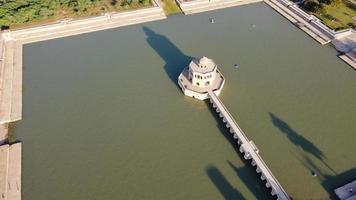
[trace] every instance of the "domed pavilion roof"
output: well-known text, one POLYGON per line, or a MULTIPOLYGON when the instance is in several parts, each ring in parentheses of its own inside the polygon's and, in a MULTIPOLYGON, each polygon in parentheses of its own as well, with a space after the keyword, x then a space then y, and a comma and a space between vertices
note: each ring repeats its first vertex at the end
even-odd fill
POLYGON ((202 58, 192 60, 189 66, 194 72, 202 73, 206 73, 211 72, 215 69, 216 65, 214 61, 213 60, 206 57, 202 57, 202 58))

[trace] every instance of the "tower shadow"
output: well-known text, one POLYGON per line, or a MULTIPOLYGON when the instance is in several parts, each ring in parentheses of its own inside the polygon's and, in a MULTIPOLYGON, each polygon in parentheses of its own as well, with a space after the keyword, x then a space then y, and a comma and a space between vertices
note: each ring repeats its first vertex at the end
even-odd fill
POLYGON ((151 48, 155 50, 158 55, 166 62, 164 69, 171 81, 176 85, 178 85, 177 81, 179 75, 184 68, 184 67, 188 65, 189 63, 193 58, 184 54, 181 50, 177 48, 174 43, 169 40, 166 36, 159 34, 155 32, 151 29, 145 26, 144 25, 143 30, 147 36, 146 40, 151 47, 151 48))
POLYGON ((237 190, 229 183, 225 177, 217 168, 213 166, 209 166, 206 170, 206 173, 212 182, 222 195, 223 196, 225 200, 241 200, 245 199, 241 193, 237 190))

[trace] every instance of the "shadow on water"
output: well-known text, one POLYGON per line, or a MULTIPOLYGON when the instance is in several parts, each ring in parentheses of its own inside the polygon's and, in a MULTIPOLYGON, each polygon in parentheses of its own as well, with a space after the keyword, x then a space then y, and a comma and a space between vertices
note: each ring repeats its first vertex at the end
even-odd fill
POLYGON ((233 139, 233 136, 225 126, 221 119, 215 111, 213 107, 209 104, 209 101, 206 101, 206 104, 209 110, 210 111, 217 122, 217 126, 219 130, 219 131, 222 135, 231 145, 234 148, 237 153, 239 157, 243 162, 244 167, 240 168, 239 169, 232 165, 232 164, 229 160, 228 162, 232 168, 233 168, 240 180, 244 182, 244 183, 255 197, 255 199, 266 199, 264 200, 272 199, 276 199, 271 195, 270 194, 270 189, 266 188, 264 184, 266 183, 260 179, 260 175, 256 172, 254 167, 251 165, 250 160, 245 160, 242 155, 243 154, 239 153, 239 148, 236 140, 233 139))
POLYGON ((245 199, 242 194, 231 185, 225 177, 217 168, 213 166, 209 166, 206 170, 206 173, 212 182, 222 195, 223 195, 224 199, 229 200, 234 200, 232 199, 240 200, 245 199))
POLYGON ((331 175, 317 166, 313 161, 306 156, 303 156, 300 160, 306 168, 307 168, 311 171, 316 173, 316 178, 318 178, 321 183, 321 184, 325 190, 329 193, 329 198, 337 200, 339 198, 334 194, 334 189, 335 189, 353 181, 356 180, 356 168, 353 168, 344 172, 336 174, 331 175))
POLYGON ((329 170, 335 174, 337 174, 336 173, 333 168, 328 165, 329 164, 325 162, 326 157, 322 151, 316 146, 314 144, 298 133, 293 129, 284 121, 272 113, 269 113, 270 116, 273 124, 283 133, 285 134, 292 143, 298 147, 300 147, 303 151, 308 153, 314 156, 322 162, 329 170))
POLYGON ((145 26, 144 25, 143 30, 147 37, 146 39, 148 43, 166 63, 164 67, 165 70, 168 76, 174 84, 178 85, 177 82, 179 74, 180 74, 184 67, 188 65, 189 63, 193 58, 184 54, 181 50, 177 48, 173 42, 169 40, 166 36, 159 34, 155 32, 151 29, 145 26))
MULTIPOLYGON (((186 55, 179 49, 165 36, 157 33, 144 25, 143 30, 147 37, 146 39, 148 43, 166 63, 164 69, 170 79, 173 83, 177 85, 177 80, 179 75, 185 66, 194 58, 186 55)), ((264 186, 262 180, 261 182, 256 172, 255 173, 253 168, 248 161, 244 161, 246 167, 244 170, 236 172, 239 177, 244 181, 247 186, 256 197, 258 199, 272 199, 267 190, 264 186), (251 171, 245 175, 243 173, 247 171, 251 171), (259 187, 255 186, 259 184, 259 187)), ((225 199, 244 199, 241 193, 231 186, 231 185, 216 167, 211 166, 206 169, 207 174, 213 183, 218 189, 225 199)), ((234 147, 237 152, 238 150, 237 144, 234 140, 232 136, 226 128, 210 105, 206 102, 210 110, 215 118, 218 122, 217 125, 221 133, 230 143, 234 147)), ((239 154, 240 158, 244 160, 241 154, 239 154)))
POLYGON ((268 194, 270 193, 269 189, 264 186, 262 181, 256 182, 257 181, 247 176, 248 174, 253 175, 253 173, 257 173, 251 168, 253 167, 247 167, 246 165, 242 167, 237 167, 234 165, 229 161, 228 162, 228 163, 232 169, 233 169, 236 174, 244 183, 249 189, 251 193, 255 195, 255 199, 266 199, 265 195, 264 197, 255 192, 258 191, 262 191, 266 194, 268 194))
MULTIPOLYGON (((215 111, 213 107, 210 105, 209 101, 205 101, 206 104, 209 110, 217 122, 217 128, 221 131, 219 131, 223 136, 234 148, 238 153, 239 151, 239 149, 237 143, 233 138, 232 135, 221 120, 218 115, 215 111)), ((242 159, 242 156, 239 157, 242 159)))
POLYGON ((270 116, 273 124, 275 126, 283 133, 284 133, 293 144, 300 147, 301 148, 306 152, 307 152, 313 155, 320 160, 324 160, 325 156, 322 151, 311 142, 301 135, 294 130, 284 121, 272 113, 269 113, 270 116))

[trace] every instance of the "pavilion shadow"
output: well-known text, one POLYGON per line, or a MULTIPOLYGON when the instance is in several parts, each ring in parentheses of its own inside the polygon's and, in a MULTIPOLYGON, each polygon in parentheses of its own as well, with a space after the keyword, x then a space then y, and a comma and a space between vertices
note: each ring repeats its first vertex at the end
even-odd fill
POLYGON ((186 65, 187 67, 189 63, 193 58, 184 54, 181 50, 177 48, 174 43, 169 40, 166 36, 159 34, 155 32, 151 29, 145 26, 144 25, 143 30, 147 36, 146 40, 148 43, 166 63, 164 67, 165 71, 166 72, 168 76, 175 85, 178 85, 177 81, 178 79, 179 74, 180 74, 186 65))
POLYGON ((206 170, 206 173, 212 182, 219 191, 223 196, 225 200, 231 200, 236 199, 241 200, 245 199, 242 194, 231 185, 225 177, 217 168, 213 166, 209 166, 206 170))

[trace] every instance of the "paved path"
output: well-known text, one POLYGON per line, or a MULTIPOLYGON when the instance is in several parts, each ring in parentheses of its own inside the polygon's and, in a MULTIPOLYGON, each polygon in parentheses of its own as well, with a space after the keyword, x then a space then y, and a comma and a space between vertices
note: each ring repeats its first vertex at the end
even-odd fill
POLYGON ((317 41, 323 45, 331 42, 338 51, 342 53, 342 54, 338 56, 354 69, 356 69, 356 32, 351 29, 336 32, 332 30, 323 24, 320 19, 316 17, 305 12, 301 9, 294 3, 289 0, 264 0, 264 2, 283 16, 287 18, 291 22, 309 35, 317 41))
POLYGON ((0 200, 6 200, 7 198, 7 184, 8 166, 9 149, 9 145, 3 145, 1 146, 0 147, 0 200))
POLYGON ((0 123, 6 123, 19 120, 21 119, 22 111, 22 46, 21 42, 12 40, 5 42, 4 54, 4 58, 2 67, 2 71, 0 79, 0 86, 1 90, 0 95, 0 123))
POLYGON ((249 4, 258 2, 262 2, 262 0, 195 0, 191 1, 177 0, 177 2, 182 11, 187 15, 192 14, 209 11, 219 9, 249 4))
POLYGON ((7 179, 8 185, 8 190, 7 192, 8 198, 6 199, 11 200, 21 200, 21 182, 22 154, 22 145, 21 143, 17 143, 9 146, 9 153, 8 174, 8 181, 7 179))
POLYGON ((342 53, 339 57, 347 63, 354 69, 356 70, 356 32, 353 33, 343 38, 338 39, 334 39, 332 42, 334 46, 338 51, 342 53))
POLYGON ((8 144, 0 146, 0 200, 21 200, 21 169, 22 165, 21 163, 22 147, 22 143, 17 143, 12 145, 8 145, 8 144))
POLYGON ((227 109, 217 96, 216 96, 214 92, 210 90, 208 93, 210 97, 210 101, 213 105, 213 106, 219 114, 220 117, 223 118, 223 122, 226 123, 226 127, 230 129, 230 132, 234 134, 234 138, 237 139, 238 143, 240 146, 240 152, 244 154, 244 159, 252 159, 251 164, 256 167, 256 172, 261 174, 261 179, 266 181, 266 186, 272 189, 271 194, 277 196, 279 200, 288 200, 290 199, 288 195, 274 176, 259 154, 257 148, 253 142, 249 140, 227 109))
MULTIPOLYGON (((264 2, 283 16, 287 18, 289 21, 297 26, 317 41, 323 45, 329 43, 332 39, 333 38, 324 33, 320 30, 319 30, 308 21, 308 19, 305 19, 291 10, 290 10, 289 6, 284 5, 283 3, 277 0, 264 0, 264 2)), ((284 1, 288 3, 290 2, 288 1, 284 1)), ((292 1, 291 4, 289 5, 292 5, 292 1)), ((309 17, 304 17, 307 18, 309 17)))
POLYGON ((76 35, 86 33, 109 29, 124 26, 158 20, 167 18, 163 10, 161 7, 151 7, 153 8, 140 9, 138 10, 112 14, 84 19, 78 20, 63 20, 62 22, 50 25, 19 30, 11 31, 11 37, 17 40, 21 40, 22 43, 30 43, 47 40, 76 35))
POLYGON ((6 142, 8 131, 8 125, 6 124, 0 124, 0 145, 4 144, 6 142))

